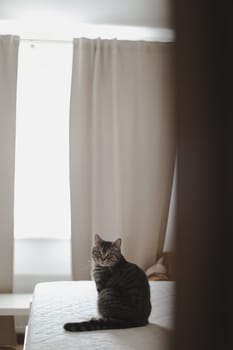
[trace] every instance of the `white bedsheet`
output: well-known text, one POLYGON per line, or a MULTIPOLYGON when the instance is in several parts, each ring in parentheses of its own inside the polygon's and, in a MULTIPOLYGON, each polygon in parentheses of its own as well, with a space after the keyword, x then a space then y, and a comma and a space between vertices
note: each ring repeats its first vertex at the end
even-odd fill
POLYGON ((32 306, 30 313, 27 340, 25 350, 79 350, 83 349, 114 350, 167 350, 171 341, 172 333, 171 331, 174 327, 174 282, 162 281, 150 282, 151 292, 152 312, 149 320, 150 324, 144 327, 120 330, 107 330, 73 333, 65 332, 62 325, 67 322, 88 320, 89 318, 97 316, 97 312, 96 303, 97 295, 94 282, 90 281, 58 282, 40 283, 35 288, 32 306))

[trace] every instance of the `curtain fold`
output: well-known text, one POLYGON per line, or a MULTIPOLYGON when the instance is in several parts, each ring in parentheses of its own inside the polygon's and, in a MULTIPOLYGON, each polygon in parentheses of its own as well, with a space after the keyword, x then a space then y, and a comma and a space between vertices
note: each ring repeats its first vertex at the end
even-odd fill
POLYGON ((136 263, 145 269, 153 262, 162 249, 166 228, 175 156, 174 94, 173 73, 173 43, 153 43, 95 39, 74 39, 70 118, 70 171, 71 205, 72 258, 73 279, 90 279, 90 270, 91 250, 94 234, 99 233, 106 241, 122 237, 123 241, 123 252, 128 260, 136 263))
POLYGON ((14 200, 14 177, 15 155, 15 139, 16 117, 16 93, 18 52, 19 42, 19 37, 17 36, 5 35, 0 37, 0 172, 0 231, 0 292, 12 292, 13 276, 13 222, 14 200))

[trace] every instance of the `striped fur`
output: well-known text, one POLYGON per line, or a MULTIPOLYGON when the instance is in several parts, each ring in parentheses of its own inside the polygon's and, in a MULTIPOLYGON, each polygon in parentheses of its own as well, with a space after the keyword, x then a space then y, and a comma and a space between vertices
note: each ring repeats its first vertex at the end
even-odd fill
POLYGON ((120 249, 121 243, 120 238, 114 242, 103 241, 97 234, 95 240, 95 245, 92 251, 92 255, 95 265, 93 275, 98 293, 98 310, 101 318, 77 323, 68 323, 64 325, 65 330, 74 332, 104 329, 115 329, 137 327, 146 325, 151 311, 150 294, 150 290, 148 281, 146 275, 143 270, 136 265, 127 261, 123 256, 120 249))

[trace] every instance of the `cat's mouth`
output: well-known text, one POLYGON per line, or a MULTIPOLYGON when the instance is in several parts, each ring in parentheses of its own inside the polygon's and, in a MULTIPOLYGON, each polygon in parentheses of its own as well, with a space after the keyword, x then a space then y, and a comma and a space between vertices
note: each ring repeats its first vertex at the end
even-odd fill
POLYGON ((99 265, 102 266, 110 266, 110 264, 106 262, 100 262, 99 265))
POLYGON ((103 261, 99 261, 101 262, 96 262, 97 265, 103 267, 111 267, 115 264, 113 262, 105 261, 107 262, 103 261))

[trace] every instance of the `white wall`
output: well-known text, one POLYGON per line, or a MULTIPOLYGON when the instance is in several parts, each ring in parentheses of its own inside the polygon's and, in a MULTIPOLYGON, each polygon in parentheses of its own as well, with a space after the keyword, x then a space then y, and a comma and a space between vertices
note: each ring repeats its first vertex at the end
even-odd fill
POLYGON ((73 21, 77 24, 78 23, 106 24, 155 27, 168 28, 172 27, 172 21, 171 17, 172 11, 172 0, 1 0, 0 5, 0 19, 14 19, 21 20, 30 19, 32 20, 42 18, 59 19, 73 21))
POLYGON ((175 33, 172 24, 172 0, 0 0, 0 34, 16 34, 20 35, 21 39, 58 40, 71 40, 75 37, 81 37, 110 39, 114 38, 126 40, 167 41, 175 41, 175 33))

